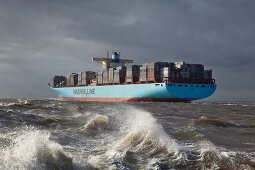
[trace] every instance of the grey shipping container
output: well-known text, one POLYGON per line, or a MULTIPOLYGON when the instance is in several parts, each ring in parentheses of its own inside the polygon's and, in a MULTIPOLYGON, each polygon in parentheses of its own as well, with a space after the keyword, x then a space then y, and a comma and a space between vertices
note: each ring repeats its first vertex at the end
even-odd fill
POLYGON ((140 67, 142 66, 138 65, 132 65, 132 66, 127 68, 126 75, 127 76, 134 76, 134 77, 138 76, 139 78, 140 72, 140 67))
POLYGON ((109 70, 107 69, 108 70, 104 70, 103 73, 103 84, 108 84, 109 82, 109 70))
POLYGON ((103 79, 98 77, 97 78, 97 84, 101 85, 103 83, 103 79))
POLYGON ((78 73, 78 86, 82 86, 90 84, 93 79, 95 79, 96 75, 96 73, 91 71, 84 71, 86 72, 82 72, 78 73))
POLYGON ((124 83, 125 82, 126 72, 125 70, 114 70, 114 83, 117 84, 124 83))
POLYGON ((165 67, 161 68, 160 74, 160 78, 163 82, 164 78, 168 78, 166 79, 169 80, 176 77, 176 69, 173 69, 175 68, 168 66, 170 67, 165 67))
POLYGON ((110 84, 114 83, 114 72, 115 68, 109 68, 109 82, 110 84))
POLYGON ((143 82, 147 82, 147 69, 148 69, 146 65, 142 65, 140 68, 140 70, 139 81, 143 82))
POLYGON ((74 73, 69 73, 67 76, 67 81, 66 85, 69 86, 77 86, 78 82, 78 74, 74 73))
POLYGON ((147 75, 147 81, 152 82, 161 82, 162 80, 160 78, 160 71, 161 71, 160 69, 164 67, 168 67, 168 62, 155 62, 153 63, 147 63, 148 70, 146 71, 148 72, 147 75))

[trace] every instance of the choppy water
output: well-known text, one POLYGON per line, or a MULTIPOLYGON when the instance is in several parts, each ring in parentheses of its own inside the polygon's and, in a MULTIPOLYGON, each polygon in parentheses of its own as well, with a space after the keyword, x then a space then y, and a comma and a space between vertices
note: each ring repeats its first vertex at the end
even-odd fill
POLYGON ((255 103, 193 103, 187 104, 181 103, 94 103, 66 102, 54 100, 16 100, 0 100, 0 169, 237 169, 255 169, 255 103))

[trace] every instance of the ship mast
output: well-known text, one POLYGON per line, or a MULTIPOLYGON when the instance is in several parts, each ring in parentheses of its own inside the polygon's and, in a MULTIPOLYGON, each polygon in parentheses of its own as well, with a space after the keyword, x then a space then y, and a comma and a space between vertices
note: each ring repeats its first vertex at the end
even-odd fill
POLYGON ((109 58, 109 53, 107 50, 107 57, 105 58, 100 58, 92 57, 92 61, 94 61, 98 63, 101 67, 103 69, 116 67, 129 64, 129 63, 133 63, 133 60, 124 59, 120 59, 120 53, 118 53, 114 51, 112 52, 112 56, 113 57, 109 58))

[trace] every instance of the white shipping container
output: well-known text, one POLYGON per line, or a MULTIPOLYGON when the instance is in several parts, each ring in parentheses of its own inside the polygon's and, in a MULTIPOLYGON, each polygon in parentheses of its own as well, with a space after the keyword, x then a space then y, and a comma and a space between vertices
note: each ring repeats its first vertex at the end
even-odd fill
POLYGON ((179 61, 181 62, 175 62, 175 67, 181 69, 182 68, 186 68, 186 63, 183 61, 179 61))

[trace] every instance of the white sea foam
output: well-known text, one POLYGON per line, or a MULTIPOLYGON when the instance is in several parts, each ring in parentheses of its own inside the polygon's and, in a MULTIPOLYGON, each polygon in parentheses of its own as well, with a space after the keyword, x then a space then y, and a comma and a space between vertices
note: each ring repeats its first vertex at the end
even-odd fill
POLYGON ((212 142, 208 141, 200 141, 202 142, 194 143, 190 146, 186 145, 187 146, 182 152, 183 157, 188 164, 190 162, 189 161, 193 162, 194 160, 189 160, 190 157, 194 156, 192 152, 197 152, 197 159, 195 159, 196 162, 195 167, 197 169, 231 169, 235 170, 244 169, 254 169, 255 162, 249 154, 245 153, 231 151, 224 148, 222 148, 215 146, 212 142))
POLYGON ((150 169, 156 169, 164 162, 171 167, 171 165, 177 166, 182 165, 194 166, 194 168, 213 169, 225 168, 228 169, 248 169, 252 167, 255 161, 251 161, 250 156, 244 153, 238 153, 217 147, 209 140, 202 141, 196 144, 192 147, 185 147, 180 144, 173 138, 170 135, 166 134, 163 128, 150 113, 139 109, 129 108, 121 117, 123 125, 123 133, 119 139, 112 143, 109 150, 104 155, 104 159, 100 156, 93 160, 95 164, 96 160, 107 160, 116 164, 128 166, 132 169, 138 167, 131 167, 138 165, 139 168, 150 169), (192 165, 194 161, 196 161, 196 165, 192 165))
POLYGON ((152 160, 155 161, 164 155, 172 154, 176 159, 180 147, 175 140, 165 133, 162 126, 158 124, 155 118, 148 112, 141 110, 129 107, 120 114, 119 115, 122 133, 118 139, 107 146, 107 151, 100 155, 90 156, 88 160, 89 163, 98 168, 105 168, 106 164, 101 162, 109 161, 108 168, 112 168, 112 162, 120 162, 119 166, 123 164, 128 165, 132 168, 132 161, 137 161, 140 165, 145 163, 144 167, 145 169, 147 163, 149 164, 152 160), (133 153, 135 155, 139 155, 140 158, 136 157, 132 157, 133 153))
POLYGON ((33 101, 33 99, 17 99, 18 103, 21 104, 25 104, 23 105, 29 104, 30 101, 33 101))
POLYGON ((64 167, 71 169, 73 168, 72 161, 64 152, 61 146, 55 142, 50 139, 50 133, 46 131, 42 131, 29 128, 31 129, 24 130, 15 135, 17 136, 12 136, 13 140, 13 144, 1 150, 0 160, 4 164, 0 166, 1 169, 56 169, 60 169, 64 167))
POLYGON ((120 150, 124 148, 128 149, 129 148, 141 149, 147 145, 151 145, 160 147, 161 146, 166 147, 166 149, 170 152, 178 152, 179 146, 174 139, 173 139, 168 135, 165 132, 163 128, 160 124, 158 124, 155 118, 149 113, 145 111, 136 109, 129 109, 130 113, 128 118, 126 121, 129 126, 129 129, 128 134, 125 135, 121 140, 117 141, 114 148, 118 150, 120 150))
MULTIPOLYGON (((109 106, 102 109, 95 109, 96 105, 91 108, 87 106, 67 103, 55 102, 59 104, 43 104, 43 108, 48 105, 56 114, 48 112, 50 109, 40 113, 32 107, 24 107, 25 113, 31 113, 41 115, 46 118, 46 125, 53 120, 54 125, 60 124, 55 128, 49 128, 48 131, 29 128, 24 130, 14 129, 7 125, 0 135, 0 169, 73 169, 72 160, 68 157, 72 157, 76 169, 92 169, 95 167, 99 169, 186 169, 254 169, 255 165, 254 155, 243 153, 230 151, 225 148, 221 148, 215 145, 206 138, 206 133, 194 131, 190 135, 195 134, 196 138, 183 137, 188 132, 192 130, 193 124, 189 124, 189 120, 187 119, 188 126, 186 125, 182 127, 177 126, 171 127, 172 131, 176 136, 181 137, 180 142, 173 137, 165 132, 163 128, 153 115, 153 114, 146 111, 123 105, 109 106), (51 140, 49 130, 59 135, 58 140, 65 144, 64 149, 61 145, 51 140), (63 106, 63 110, 56 110, 57 105, 63 106), (96 133, 85 133, 91 131, 96 133), (186 142, 184 145, 181 142, 186 142)), ((169 118, 179 118, 177 117, 170 117, 166 120, 162 120, 168 128, 172 125, 168 123, 169 118)), ((15 116, 15 107, 10 107, 9 112, 15 116)), ((22 106, 21 102, 11 103, 16 106, 22 106)), ((199 118, 203 121, 208 119, 205 115, 199 118)), ((252 148, 253 142, 248 142, 245 144, 252 148)), ((1 102, 0 106, 10 104, 1 102)), ((22 114, 17 115, 22 117, 22 114)))
POLYGON ((15 105, 17 103, 11 103, 7 102, 9 103, 4 102, 0 102, 0 106, 2 106, 6 107, 15 105))
POLYGON ((98 115, 93 116, 86 124, 83 128, 83 130, 88 131, 92 131, 105 127, 109 122, 109 118, 106 116, 101 115, 97 114, 98 115))

